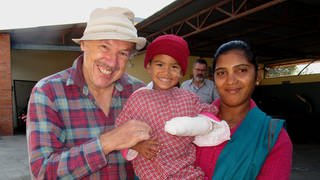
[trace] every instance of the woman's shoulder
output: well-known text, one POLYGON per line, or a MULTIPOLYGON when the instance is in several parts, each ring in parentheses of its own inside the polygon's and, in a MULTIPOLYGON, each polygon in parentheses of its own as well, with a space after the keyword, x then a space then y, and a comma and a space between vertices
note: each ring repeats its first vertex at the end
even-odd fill
POLYGON ((276 143, 277 144, 280 146, 285 146, 290 149, 291 148, 292 150, 292 143, 288 133, 284 127, 283 127, 280 132, 277 140, 276 143))

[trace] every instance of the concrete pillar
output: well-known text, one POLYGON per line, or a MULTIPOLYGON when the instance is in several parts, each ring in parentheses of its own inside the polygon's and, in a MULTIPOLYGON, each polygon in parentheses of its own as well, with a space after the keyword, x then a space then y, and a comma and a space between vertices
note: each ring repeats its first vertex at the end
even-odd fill
POLYGON ((12 106, 12 87, 11 68, 11 64, 10 43, 10 35, 8 34, 0 34, 0 135, 13 135, 13 124, 12 111, 13 113, 12 106))

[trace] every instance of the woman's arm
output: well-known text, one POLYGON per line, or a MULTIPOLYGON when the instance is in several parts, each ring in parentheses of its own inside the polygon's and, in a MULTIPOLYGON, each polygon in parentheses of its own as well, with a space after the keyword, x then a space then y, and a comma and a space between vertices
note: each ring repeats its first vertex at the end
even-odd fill
POLYGON ((285 129, 282 129, 276 142, 274 146, 268 156, 257 178, 259 180, 289 180, 290 178, 292 163, 292 155, 293 149, 291 141, 288 134, 285 129))

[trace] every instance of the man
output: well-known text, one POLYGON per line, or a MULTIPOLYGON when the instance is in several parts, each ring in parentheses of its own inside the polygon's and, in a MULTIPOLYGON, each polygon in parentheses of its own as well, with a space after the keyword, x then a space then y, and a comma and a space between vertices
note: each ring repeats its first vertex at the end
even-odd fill
POLYGON ((126 63, 135 51, 143 48, 146 42, 145 38, 137 37, 137 31, 133 24, 134 15, 129 9, 115 8, 97 9, 92 12, 83 35, 81 39, 74 39, 75 42, 80 44, 83 54, 76 59, 72 67, 63 71, 40 80, 32 91, 29 103, 27 123, 27 133, 29 160, 32 179, 133 179, 134 175, 131 164, 124 160, 118 150, 131 147, 143 140, 149 139, 150 127, 141 121, 130 121, 122 126, 114 129, 114 122, 127 99, 133 91, 145 85, 143 83, 125 73, 126 63))
POLYGON ((217 92, 214 84, 212 80, 206 79, 207 71, 207 64, 206 60, 202 59, 197 59, 193 65, 193 78, 184 82, 181 84, 181 88, 182 88, 195 93, 196 94, 200 97, 202 103, 207 103, 211 104, 213 100, 219 97, 218 92, 217 92))

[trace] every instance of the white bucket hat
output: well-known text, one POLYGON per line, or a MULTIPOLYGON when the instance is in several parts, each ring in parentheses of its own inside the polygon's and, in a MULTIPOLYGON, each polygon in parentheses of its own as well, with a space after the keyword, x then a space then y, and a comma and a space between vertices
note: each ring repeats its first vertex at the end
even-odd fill
POLYGON ((134 25, 134 13, 130 10, 125 8, 115 7, 112 7, 104 9, 100 8, 94 10, 91 14, 85 30, 83 36, 79 39, 71 39, 75 42, 79 44, 83 40, 105 40, 110 39, 127 41, 136 43, 136 50, 140 50, 144 47, 146 43, 146 39, 142 37, 137 37, 137 30, 134 25))

